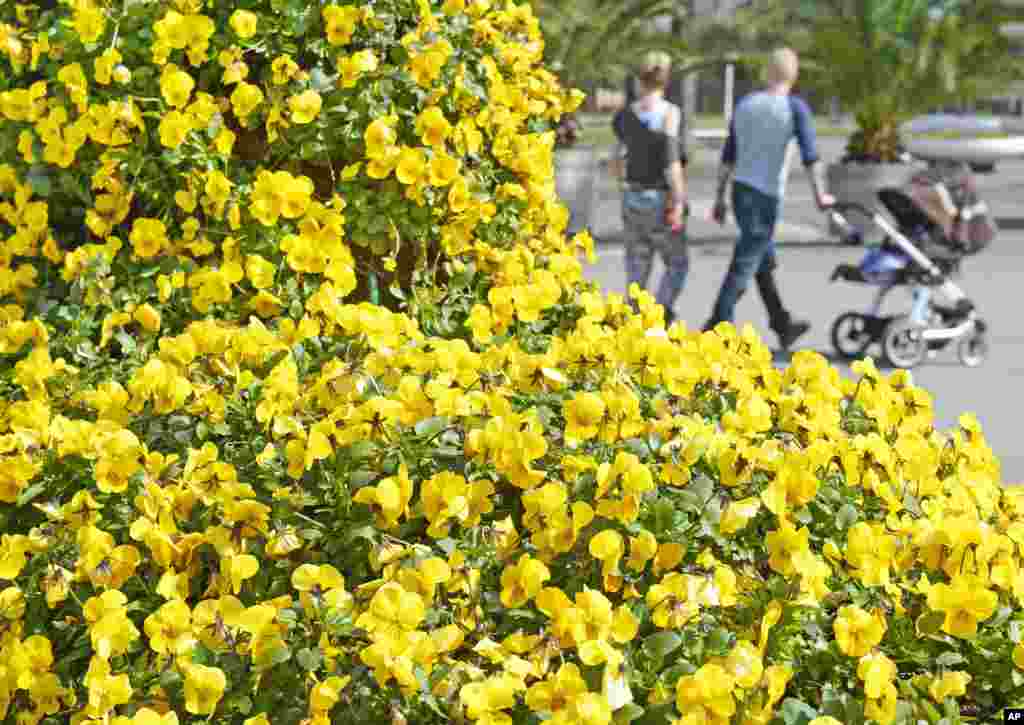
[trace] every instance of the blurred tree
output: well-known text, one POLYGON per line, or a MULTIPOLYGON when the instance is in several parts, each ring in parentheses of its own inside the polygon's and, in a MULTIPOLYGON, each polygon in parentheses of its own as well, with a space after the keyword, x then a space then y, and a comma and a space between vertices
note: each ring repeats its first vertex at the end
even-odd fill
POLYGON ((544 33, 546 60, 552 70, 559 74, 563 83, 590 91, 597 85, 618 85, 632 69, 632 64, 648 50, 663 50, 675 55, 685 50, 685 42, 669 29, 659 30, 653 25, 656 18, 673 18, 678 12, 678 0, 534 0, 534 7, 544 33))
POLYGON ((899 156, 899 126, 903 121, 953 103, 960 104, 1000 92, 1021 75, 1020 65, 1013 56, 1011 43, 998 30, 1009 16, 998 0, 758 0, 742 12, 741 22, 762 48, 785 43, 801 53, 801 83, 836 96, 844 108, 853 112, 858 127, 847 148, 848 157, 861 160, 892 161, 899 156))

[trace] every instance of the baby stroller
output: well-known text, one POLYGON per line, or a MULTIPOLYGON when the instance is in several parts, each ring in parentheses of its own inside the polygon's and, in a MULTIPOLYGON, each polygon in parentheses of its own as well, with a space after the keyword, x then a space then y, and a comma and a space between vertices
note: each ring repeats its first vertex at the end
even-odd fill
POLYGON ((877 197, 896 222, 896 227, 880 213, 857 204, 838 203, 830 209, 832 220, 847 236, 858 242, 860 234, 842 215, 853 210, 864 215, 886 236, 878 246, 869 249, 859 265, 841 264, 834 271, 830 279, 877 286, 878 290, 868 312, 845 312, 836 319, 830 332, 834 349, 847 360, 863 356, 872 345, 878 343, 887 362, 896 368, 911 368, 956 341, 960 364, 971 367, 981 365, 988 353, 985 322, 978 317, 973 303, 951 278, 959 273, 963 258, 981 252, 995 237, 997 230, 985 204, 978 199, 969 169, 963 164, 932 164, 928 169, 914 173, 904 186, 880 190, 877 197), (912 290, 912 307, 908 313, 882 316, 882 302, 893 288, 905 286, 912 290), (937 303, 935 292, 944 302, 937 303))

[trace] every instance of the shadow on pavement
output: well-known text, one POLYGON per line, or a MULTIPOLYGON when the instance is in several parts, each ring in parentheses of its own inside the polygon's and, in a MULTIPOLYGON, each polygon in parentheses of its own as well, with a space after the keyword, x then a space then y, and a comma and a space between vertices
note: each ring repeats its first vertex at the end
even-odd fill
MULTIPOLYGON (((824 357, 830 364, 843 367, 849 366, 854 360, 835 353, 833 350, 811 349, 824 357)), ((776 364, 787 365, 792 361, 793 354, 802 350, 799 348, 787 351, 773 348, 773 360, 776 364)), ((963 366, 956 360, 935 359, 923 361, 919 367, 959 368, 963 366)), ((877 369, 884 372, 892 372, 898 369, 890 364, 879 355, 872 355, 877 369)))
POLYGON ((996 223, 1002 230, 1024 230, 1024 217, 996 217, 996 223))
MULTIPOLYGON (((727 235, 704 235, 689 238, 688 243, 691 248, 711 248, 730 247, 735 244, 737 237, 736 233, 727 235)), ((780 239, 776 241, 776 247, 781 248, 803 248, 807 249, 834 248, 847 248, 852 245, 830 238, 823 238, 819 241, 810 241, 790 242, 780 239)), ((597 249, 620 246, 624 246, 626 240, 622 235, 608 234, 598 236, 592 234, 597 249)), ((1020 221, 1024 224, 1024 220, 1020 221)))

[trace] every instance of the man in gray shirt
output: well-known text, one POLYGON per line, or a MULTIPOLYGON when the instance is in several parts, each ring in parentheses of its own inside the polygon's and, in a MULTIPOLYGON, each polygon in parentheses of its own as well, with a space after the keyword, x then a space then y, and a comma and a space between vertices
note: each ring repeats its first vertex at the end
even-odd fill
POLYGON ((804 101, 789 94, 798 74, 798 58, 790 48, 774 51, 768 70, 768 88, 746 95, 736 106, 724 150, 713 216, 720 224, 724 224, 727 208, 725 196, 731 182, 733 207, 740 233, 731 263, 705 330, 710 330, 723 321, 733 322, 736 304, 754 278, 768 313, 771 327, 778 336, 781 346, 786 349, 810 328, 810 324, 793 318, 783 305, 775 280, 774 270, 777 265, 774 234, 784 182, 783 175, 787 147, 793 137, 797 139, 819 209, 823 211, 836 202, 825 190, 823 166, 818 156, 811 112, 804 101))

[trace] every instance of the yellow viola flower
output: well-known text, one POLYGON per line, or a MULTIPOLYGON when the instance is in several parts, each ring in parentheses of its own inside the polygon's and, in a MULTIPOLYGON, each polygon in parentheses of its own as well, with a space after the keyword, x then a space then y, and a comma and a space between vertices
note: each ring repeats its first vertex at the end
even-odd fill
POLYGON ((743 689, 750 690, 756 687, 761 683, 764 673, 763 661, 760 653, 755 645, 751 642, 743 640, 739 642, 720 663, 733 678, 736 684, 743 689))
POLYGON ((153 306, 147 303, 138 307, 133 313, 133 319, 141 325, 147 332, 158 332, 161 326, 161 315, 153 306))
POLYGON ((353 501, 379 507, 378 521, 380 526, 385 529, 392 530, 397 527, 402 517, 409 515, 409 508, 414 492, 414 485, 409 476, 408 466, 401 464, 397 476, 387 477, 374 486, 366 486, 358 490, 353 497, 353 501))
POLYGON ((291 56, 287 55, 280 55, 271 63, 272 81, 273 85, 283 85, 294 79, 301 69, 291 56))
POLYGON ((865 717, 890 725, 896 720, 899 693, 895 684, 887 683, 882 689, 881 698, 870 698, 866 700, 864 712, 865 717))
POLYGON ((621 585, 621 577, 619 569, 619 563, 624 553, 624 542, 622 536, 616 531, 612 529, 605 529, 592 538, 589 545, 589 551, 591 555, 602 563, 602 573, 606 591, 617 591, 621 585))
POLYGON ((184 693, 186 710, 190 713, 197 715, 209 715, 214 712, 222 697, 227 684, 227 679, 224 672, 219 668, 200 665, 190 663, 184 666, 184 693))
POLYGON ((544 585, 551 577, 549 569, 541 562, 525 553, 514 566, 506 566, 501 575, 501 600, 503 605, 508 608, 520 608, 540 593, 544 585))
POLYGON ((942 630, 952 636, 969 639, 977 635, 978 623, 992 617, 998 605, 998 594, 989 589, 985 581, 971 575, 957 575, 950 584, 941 583, 932 585, 927 594, 928 607, 935 611, 945 613, 942 630))
POLYGON ((638 537, 630 537, 630 553, 627 565, 629 569, 635 572, 639 572, 643 570, 648 562, 654 558, 658 551, 658 543, 654 535, 649 530, 643 529, 638 537))
POLYGON ((669 573, 660 582, 651 586, 646 595, 646 602, 652 613, 652 619, 655 625, 663 629, 680 629, 700 612, 698 602, 690 600, 691 586, 689 576, 681 573, 669 573))
POLYGON ((88 690, 88 703, 86 707, 86 713, 94 717, 101 718, 106 715, 116 707, 127 703, 132 699, 133 691, 128 674, 112 675, 110 663, 104 658, 99 656, 93 656, 83 682, 88 690))
POLYGON ((158 255, 169 243, 166 227, 160 219, 139 218, 134 221, 129 239, 136 255, 143 259, 149 259, 158 255))
POLYGON ((89 0, 81 0, 73 4, 74 12, 72 20, 72 28, 84 45, 98 42, 105 32, 106 24, 106 19, 104 11, 89 0))
POLYGON ((260 567, 259 560, 254 556, 247 554, 238 554, 221 557, 221 572, 230 586, 231 593, 238 594, 241 590, 243 582, 251 578, 257 574, 260 567))
POLYGON ((719 520, 719 527, 721 532, 726 535, 730 535, 742 530, 757 514, 761 507, 761 500, 758 496, 734 501, 729 504, 719 520))
POLYGON ((563 409, 566 420, 565 434, 566 442, 570 445, 574 445, 597 436, 600 424, 606 413, 606 404, 600 395, 592 392, 580 392, 566 402, 563 409))
POLYGON ((833 625, 837 645, 841 652, 851 657, 863 657, 874 647, 880 643, 887 629, 886 620, 881 612, 870 613, 856 606, 848 605, 840 609, 833 625))
POLYGON ((273 285, 277 270, 276 266, 262 256, 257 254, 251 254, 246 257, 245 269, 247 278, 251 281, 254 287, 259 290, 267 289, 273 285))
POLYGON ((173 110, 163 116, 159 125, 159 134, 162 145, 169 148, 175 149, 185 142, 189 134, 193 129, 193 122, 190 116, 179 111, 173 110))
POLYGON ((144 630, 149 639, 149 647, 158 654, 178 656, 188 653, 194 646, 196 641, 192 634, 192 611, 182 599, 175 599, 168 602, 148 617, 144 623, 144 630))
POLYGON ((402 147, 399 153, 395 169, 396 178, 402 183, 408 186, 418 186, 426 181, 428 172, 427 159, 425 153, 419 148, 402 147))
POLYGON ((319 714, 324 715, 328 713, 339 700, 341 692, 347 685, 351 679, 349 676, 342 677, 333 676, 315 685, 310 693, 309 707, 310 713, 314 715, 319 714))
POLYGON ((322 13, 328 42, 332 45, 348 45, 361 19, 361 12, 358 7, 351 5, 338 6, 332 4, 323 8, 322 13))
POLYGON ((460 163, 456 158, 447 153, 443 152, 435 152, 428 163, 428 180, 431 185, 437 187, 443 187, 448 186, 454 182, 459 177, 460 163))
POLYGON ((258 86, 244 82, 240 82, 232 93, 230 99, 232 107, 236 116, 243 127, 247 127, 250 114, 264 102, 264 95, 258 86))
POLYGON ((664 542, 659 545, 653 568, 653 573, 657 576, 664 572, 674 570, 681 562, 685 553, 684 547, 680 544, 676 542, 664 542))
POLYGON ((768 533, 766 537, 766 544, 769 554, 769 566, 775 571, 785 576, 790 576, 800 573, 798 569, 798 562, 802 561, 800 555, 809 551, 809 540, 810 532, 806 527, 796 530, 788 521, 783 521, 779 529, 768 533))
POLYGON ((728 722, 736 710, 736 703, 733 694, 735 683, 733 677, 719 664, 706 664, 693 674, 681 677, 676 686, 676 707, 682 714, 698 713, 708 722, 728 722))
POLYGON ((966 694, 966 688, 973 678, 968 672, 948 671, 943 673, 940 677, 933 680, 928 688, 929 693, 936 703, 942 704, 947 697, 960 697, 966 694))
POLYGON ((161 92, 165 101, 173 108, 181 109, 188 105, 193 90, 195 86, 195 82, 191 75, 172 64, 165 66, 160 81, 161 92))
MULTIPOLYGON (((26 602, 24 594, 20 588, 16 586, 9 586, 0 591, 0 617, 8 623, 18 621, 24 616, 26 608, 26 602)), ((10 625, 5 623, 5 627, 10 625)))
POLYGON ((443 111, 437 106, 430 106, 422 111, 418 116, 415 123, 415 130, 425 145, 432 147, 436 150, 442 150, 452 131, 452 127, 445 116, 443 111))
POLYGON ((31 550, 28 536, 5 534, 0 535, 0 579, 14 581, 28 561, 28 555, 31 550))
POLYGON ((83 610, 84 619, 89 625, 91 642, 96 653, 103 658, 110 658, 124 653, 140 634, 127 615, 128 598, 118 590, 109 590, 98 596, 93 597, 86 601, 83 610))
POLYGON ((498 725, 511 724, 511 718, 504 711, 515 707, 517 693, 527 689, 524 681, 520 678, 507 674, 492 676, 481 682, 472 682, 463 686, 459 693, 459 699, 466 709, 466 715, 473 720, 481 720, 498 725))
POLYGON ((319 115, 322 107, 322 97, 314 90, 309 89, 288 99, 288 105, 291 112, 291 122, 302 125, 310 123, 319 115))
POLYGON ((533 712, 546 712, 556 716, 561 712, 572 707, 575 700, 588 692, 588 688, 577 665, 570 663, 564 663, 557 672, 551 674, 544 680, 530 686, 526 693, 526 704, 533 712))
POLYGON ((322 607, 333 609, 345 612, 351 609, 353 603, 351 594, 346 591, 344 578, 332 565, 321 565, 303 564, 292 573, 292 584, 300 593, 300 600, 305 611, 311 616, 322 607))
POLYGON ((258 22, 258 16, 250 11, 238 9, 234 11, 229 20, 230 25, 238 37, 245 39, 250 38, 256 34, 258 22))
POLYGON ((883 654, 878 652, 871 652, 861 657, 857 669, 858 676, 864 683, 864 691, 868 698, 877 700, 885 697, 887 689, 893 685, 897 675, 896 664, 883 654))

